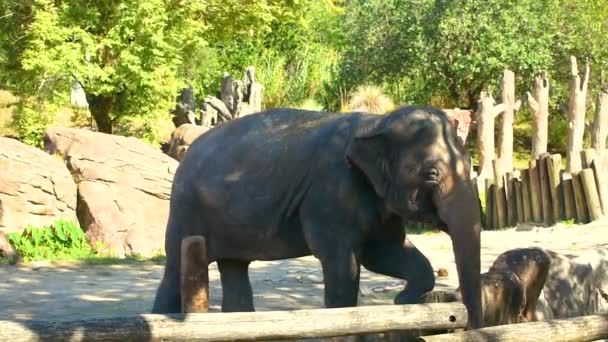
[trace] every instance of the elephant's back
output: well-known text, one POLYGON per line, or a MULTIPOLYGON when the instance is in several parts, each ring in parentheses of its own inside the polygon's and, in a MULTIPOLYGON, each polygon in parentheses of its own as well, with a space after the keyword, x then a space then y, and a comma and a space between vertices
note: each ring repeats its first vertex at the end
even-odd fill
MULTIPOLYGON (((277 231, 277 227, 289 220, 311 182, 315 180, 315 175, 324 173, 323 168, 333 160, 344 161, 343 153, 355 118, 345 115, 286 109, 269 111, 244 117, 221 125, 203 134, 191 145, 180 164, 175 177, 175 183, 180 183, 182 189, 190 189, 195 193, 208 218, 213 216, 222 227, 251 225, 253 221, 271 231, 277 231)), ((251 228, 238 228, 246 230, 251 228)))

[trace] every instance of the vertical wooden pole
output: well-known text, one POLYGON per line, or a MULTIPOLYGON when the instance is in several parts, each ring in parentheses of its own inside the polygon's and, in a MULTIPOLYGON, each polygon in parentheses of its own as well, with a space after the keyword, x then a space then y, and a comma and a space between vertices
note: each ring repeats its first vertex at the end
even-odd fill
POLYGON ((182 313, 208 312, 208 287, 209 283, 207 250, 204 236, 190 236, 182 240, 181 249, 181 257, 180 290, 182 306, 182 313))
POLYGON ((549 101, 549 95, 550 83, 546 72, 542 71, 534 80, 534 94, 527 92, 527 102, 533 111, 532 148, 531 154, 532 159, 536 159, 542 153, 547 152, 548 134, 549 101))
POLYGON ((594 221, 598 219, 602 216, 600 203, 594 176, 592 169, 586 168, 581 171, 580 175, 583 189, 588 211, 589 219, 590 221, 594 221))
POLYGON ((528 223, 532 221, 532 210, 530 184, 530 174, 529 169, 521 169, 522 191, 522 200, 523 208, 524 222, 528 223))
POLYGON ((504 70, 503 74, 503 78, 501 82, 501 98, 504 105, 504 110, 500 121, 501 127, 499 134, 499 156, 502 170, 505 174, 513 171, 513 131, 514 113, 516 109, 515 100, 515 80, 514 73, 509 70, 504 70))
POLYGON ((577 221, 581 223, 588 223, 589 221, 588 219, 587 208, 580 174, 581 170, 572 174, 572 180, 575 206, 577 221))
POLYGON ((537 160, 533 158, 529 163, 530 192, 531 196, 532 218, 534 222, 538 223, 543 222, 541 202, 541 193, 539 181, 539 174, 537 164, 537 160))
POLYGON ((572 175, 565 171, 561 171, 560 175, 562 186, 563 201, 564 207, 564 220, 576 219, 576 212, 574 200, 574 190, 573 186, 572 175))
POLYGON ((551 200, 550 187, 547 166, 548 162, 547 161, 550 157, 550 153, 542 153, 537 162, 539 173, 539 178, 541 194, 541 201, 543 221, 545 225, 549 226, 554 223, 553 218, 553 213, 551 200))
POLYGON ((581 77, 579 74, 576 57, 571 56, 570 94, 568 109, 568 120, 569 128, 568 132, 567 157, 567 171, 573 173, 582 169, 580 152, 583 146, 583 139, 585 126, 586 102, 590 69, 588 63, 585 69, 585 74, 581 77))
POLYGON ((588 168, 590 168, 593 162, 596 157, 596 151, 593 149, 585 149, 581 151, 581 164, 583 169, 588 168))
POLYGON ((547 166, 548 176, 551 198, 553 213, 553 218, 554 222, 558 222, 562 218, 563 214, 563 202, 561 198, 560 185, 561 154, 554 154, 547 158, 547 166))
POLYGON ((505 191, 505 187, 504 176, 501 169, 500 163, 501 162, 495 159, 492 163, 494 171, 495 193, 495 201, 497 209, 497 218, 498 228, 503 228, 507 226, 507 212, 505 191))
POLYGON ((591 168, 593 169, 600 202, 601 207, 603 215, 608 215, 608 202, 605 184, 606 178, 608 175, 603 174, 601 166, 602 165, 602 161, 605 157, 606 151, 600 153, 596 159, 592 162, 591 168))
POLYGON ((523 185, 521 180, 515 179, 514 180, 514 188, 516 208, 517 208, 516 213, 516 219, 517 223, 522 223, 526 222, 525 219, 524 213, 524 209, 523 190, 522 192, 523 185))
POLYGON ((513 182, 514 178, 512 172, 505 172, 505 189, 507 221, 507 226, 512 227, 516 225, 516 206, 514 193, 513 182))
POLYGON ((485 228, 490 230, 495 228, 494 221, 494 199, 493 201, 494 195, 494 191, 493 178, 485 178, 485 228))

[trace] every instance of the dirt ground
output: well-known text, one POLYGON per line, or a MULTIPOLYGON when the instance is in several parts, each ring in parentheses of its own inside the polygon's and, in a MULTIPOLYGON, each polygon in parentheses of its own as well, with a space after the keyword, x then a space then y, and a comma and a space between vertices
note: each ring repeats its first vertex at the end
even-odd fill
MULTIPOLYGON (((33 319, 54 320, 64 320, 149 313, 155 292, 162 275, 163 267, 153 263, 89 266, 65 264, 36 263, 17 267, 11 266, 0 267, 0 320, 20 321, 33 319)), ((295 259, 252 263, 250 275, 255 296, 256 311, 287 310, 323 307, 323 293, 322 274, 318 260, 312 256, 295 259)), ((527 231, 506 230, 482 232, 482 272, 486 271, 498 254, 506 250, 518 247, 539 246, 570 255, 574 255, 591 248, 608 248, 608 222, 599 222, 590 225, 569 227, 537 228, 527 231)), ((429 258, 435 269, 444 268, 448 269, 448 277, 437 278, 437 288, 457 287, 457 276, 449 238, 444 232, 408 236, 429 258)), ((372 273, 362 268, 360 298, 360 305, 391 304, 394 297, 404 286, 404 281, 372 273)), ((221 290, 217 268, 215 263, 210 266, 210 282, 211 311, 220 311, 221 290)))

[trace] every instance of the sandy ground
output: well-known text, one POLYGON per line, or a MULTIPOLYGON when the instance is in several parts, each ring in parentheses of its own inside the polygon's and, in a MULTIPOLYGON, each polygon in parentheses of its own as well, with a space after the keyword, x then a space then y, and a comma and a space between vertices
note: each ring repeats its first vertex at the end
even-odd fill
MULTIPOLYGON (((141 263, 125 265, 83 266, 71 264, 54 264, 37 263, 18 267, 10 266, 0 267, 0 320, 20 321, 33 319, 64 320, 149 313, 154 295, 163 271, 163 267, 152 263, 141 263)), ((270 262, 252 262, 250 276, 255 296, 256 310, 288 310, 310 308, 321 308, 323 304, 323 292, 322 275, 318 260, 312 256, 295 259, 270 262)), ((519 231, 511 230, 482 233, 482 271, 486 271, 497 255, 506 250, 518 247, 539 246, 571 255, 576 255, 591 248, 608 248, 608 224, 604 222, 585 226, 545 228, 535 228, 530 231, 519 231)), ((458 286, 450 239, 444 232, 420 235, 409 235, 410 239, 428 256, 435 269, 444 268, 448 269, 448 277, 437 278, 437 288, 458 286)), ((360 297, 360 305, 391 304, 395 294, 403 288, 404 282, 396 279, 379 275, 362 269, 360 297)), ((221 289, 216 264, 210 266, 210 285, 211 311, 220 311, 221 289)))

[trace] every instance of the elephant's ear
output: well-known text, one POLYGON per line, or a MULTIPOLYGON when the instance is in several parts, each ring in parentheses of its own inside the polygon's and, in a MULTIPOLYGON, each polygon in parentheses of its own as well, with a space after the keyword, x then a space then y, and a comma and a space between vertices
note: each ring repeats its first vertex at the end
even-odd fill
POLYGON ((377 194, 381 197, 385 197, 389 183, 388 162, 386 152, 386 138, 384 134, 378 130, 374 130, 360 134, 355 136, 353 140, 348 147, 346 153, 346 157, 348 161, 363 172, 368 178, 372 184, 377 194))

